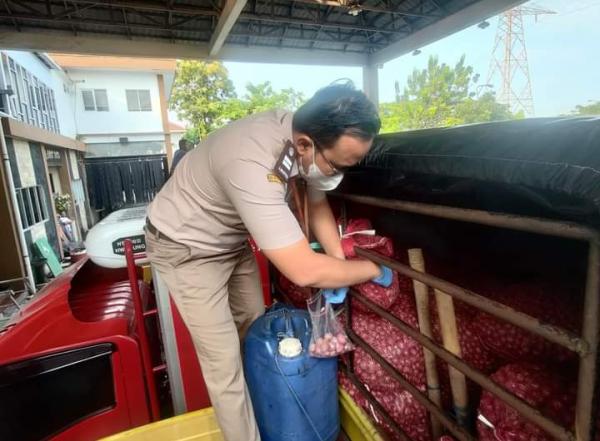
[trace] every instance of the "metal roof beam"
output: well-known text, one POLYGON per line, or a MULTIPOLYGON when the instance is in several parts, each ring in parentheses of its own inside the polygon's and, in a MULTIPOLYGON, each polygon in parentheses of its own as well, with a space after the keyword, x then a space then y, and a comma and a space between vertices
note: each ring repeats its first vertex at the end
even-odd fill
POLYGON ((297 24, 307 26, 313 26, 336 29, 344 29, 377 33, 384 33, 391 34, 406 35, 406 33, 393 30, 386 30, 375 27, 371 27, 344 23, 320 21, 314 21, 295 18, 281 17, 264 14, 242 13, 240 15, 240 19, 245 20, 279 23, 297 24))
POLYGON ((234 37, 246 38, 250 37, 255 38, 272 38, 281 39, 285 41, 305 43, 321 42, 324 43, 350 44, 360 46, 371 48, 381 48, 385 45, 371 43, 367 41, 353 41, 349 39, 345 39, 342 41, 336 39, 330 38, 316 40, 312 38, 287 36, 273 36, 249 32, 233 32, 229 34, 234 37))
MULTIPOLYGON (((198 15, 209 16, 219 16, 219 10, 215 9, 210 9, 188 5, 168 4, 164 2, 145 0, 67 0, 71 4, 81 4, 99 8, 121 8, 159 12, 171 12, 180 15, 187 15, 194 16, 198 15)), ((45 5, 47 2, 40 0, 22 0, 17 3, 25 8, 25 4, 45 5)), ((64 6, 62 0, 57 1, 51 0, 52 6, 64 6)))
POLYGON ((0 47, 8 49, 80 54, 126 56, 134 57, 199 59, 208 57, 208 44, 188 44, 184 43, 176 44, 148 39, 141 40, 133 39, 129 40, 124 35, 110 36, 99 34, 91 34, 75 36, 70 31, 20 32, 8 31, 0 31, 0 47))
MULTIPOLYGON (((387 8, 367 5, 363 4, 359 4, 358 7, 363 11, 375 12, 382 13, 414 17, 429 18, 433 18, 440 17, 439 15, 435 15, 421 14, 408 11, 404 11, 392 8, 387 8)), ((349 9, 349 7, 344 5, 339 2, 335 0, 295 0, 295 2, 321 5, 325 5, 335 7, 349 9)))
POLYGON ((302 49, 286 47, 260 46, 251 46, 226 44, 221 51, 218 58, 225 61, 264 63, 293 64, 299 65, 340 66, 362 66, 367 63, 367 54, 356 52, 345 52, 333 50, 313 49, 302 49))
POLYGON ((247 2, 247 0, 226 0, 226 2, 210 41, 209 46, 209 56, 214 57, 221 49, 230 32, 247 2))
MULTIPOLYGON (((122 9, 123 22, 115 21, 92 19, 87 18, 83 19, 70 19, 66 18, 62 19, 55 19, 51 17, 43 16, 37 16, 37 17, 25 15, 0 13, 0 19, 15 19, 22 22, 41 22, 63 24, 71 24, 83 26, 88 25, 92 25, 103 26, 113 28, 136 29, 140 29, 169 32, 176 29, 166 27, 152 24, 136 23, 132 23, 127 20, 126 10, 122 9)), ((199 32, 210 32, 210 29, 195 29, 199 32)))
POLYGON ((480 0, 447 17, 443 18, 432 24, 405 37, 374 53, 369 56, 369 64, 382 64, 412 51, 415 49, 422 47, 476 24, 495 15, 525 2, 525 0, 480 0))
MULTIPOLYGON (((96 55, 128 56, 149 58, 208 59, 208 43, 198 44, 177 42, 176 44, 150 39, 128 39, 123 36, 110 36, 94 34, 75 36, 68 31, 18 32, 12 31, 0 31, 0 47, 8 49, 96 55)), ((348 66, 362 66, 367 63, 367 55, 362 53, 288 48, 246 46, 225 44, 216 59, 225 61, 315 65, 348 66)))

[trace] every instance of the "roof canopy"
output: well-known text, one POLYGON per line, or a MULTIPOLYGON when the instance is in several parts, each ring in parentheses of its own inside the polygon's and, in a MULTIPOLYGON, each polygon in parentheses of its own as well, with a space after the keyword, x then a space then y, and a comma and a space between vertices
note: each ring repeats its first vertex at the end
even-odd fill
POLYGON ((522 2, 513 0, 224 0, 81 0, 8 0, 0 3, 0 47, 41 51, 179 58, 212 58, 234 61, 363 66, 380 64, 481 21, 522 2))

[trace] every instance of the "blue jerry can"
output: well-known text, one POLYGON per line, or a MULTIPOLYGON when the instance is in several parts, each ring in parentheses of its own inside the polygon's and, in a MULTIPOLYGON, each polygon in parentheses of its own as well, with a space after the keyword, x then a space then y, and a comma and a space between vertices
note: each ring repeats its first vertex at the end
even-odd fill
POLYGON ((313 358, 308 355, 311 332, 309 312, 285 306, 277 305, 253 323, 246 336, 244 347, 245 358, 244 362, 245 374, 262 440, 263 441, 335 441, 339 435, 340 427, 337 372, 337 358, 313 358))

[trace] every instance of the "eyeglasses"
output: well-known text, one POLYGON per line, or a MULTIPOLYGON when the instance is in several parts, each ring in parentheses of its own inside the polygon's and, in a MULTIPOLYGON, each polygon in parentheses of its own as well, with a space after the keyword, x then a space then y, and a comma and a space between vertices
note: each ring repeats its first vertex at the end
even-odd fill
POLYGON ((313 143, 314 147, 324 160, 332 172, 332 175, 342 174, 348 167, 339 166, 334 163, 325 156, 324 151, 314 140, 313 143))

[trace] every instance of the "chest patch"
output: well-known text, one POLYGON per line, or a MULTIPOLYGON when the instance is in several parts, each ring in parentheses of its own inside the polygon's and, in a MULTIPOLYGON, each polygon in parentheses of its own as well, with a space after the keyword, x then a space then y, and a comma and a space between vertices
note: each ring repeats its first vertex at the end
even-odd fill
POLYGON ((274 183, 285 184, 285 182, 277 175, 272 173, 268 173, 270 174, 267 174, 267 178, 268 182, 274 183))

